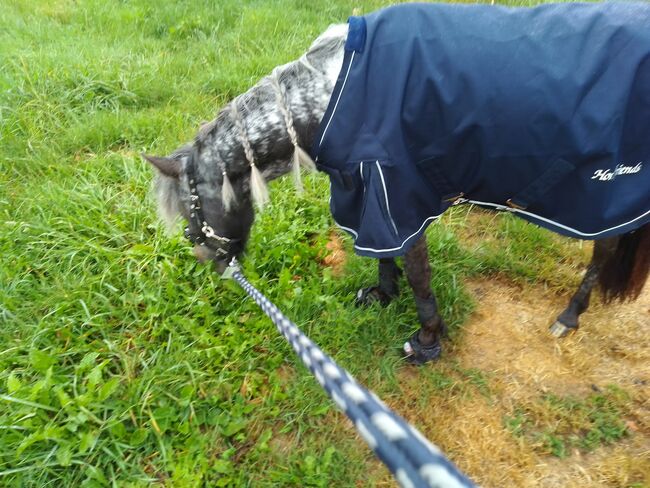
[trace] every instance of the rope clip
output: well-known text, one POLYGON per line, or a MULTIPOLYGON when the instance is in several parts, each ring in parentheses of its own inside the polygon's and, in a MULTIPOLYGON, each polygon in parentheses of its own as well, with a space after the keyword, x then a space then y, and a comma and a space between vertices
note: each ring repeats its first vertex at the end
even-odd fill
POLYGON ((221 276, 222 279, 232 279, 234 275, 235 272, 240 272, 241 270, 240 266, 236 258, 237 257, 233 257, 228 266, 225 270, 221 276))

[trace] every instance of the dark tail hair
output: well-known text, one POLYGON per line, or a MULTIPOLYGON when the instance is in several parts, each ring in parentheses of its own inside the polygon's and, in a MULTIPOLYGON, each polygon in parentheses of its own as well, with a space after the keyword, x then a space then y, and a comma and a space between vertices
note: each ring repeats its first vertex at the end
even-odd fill
POLYGON ((640 294, 648 277, 650 269, 650 224, 646 224, 635 231, 620 236, 615 252, 604 262, 599 275, 599 283, 603 298, 606 303, 616 300, 621 301, 637 299, 640 294))

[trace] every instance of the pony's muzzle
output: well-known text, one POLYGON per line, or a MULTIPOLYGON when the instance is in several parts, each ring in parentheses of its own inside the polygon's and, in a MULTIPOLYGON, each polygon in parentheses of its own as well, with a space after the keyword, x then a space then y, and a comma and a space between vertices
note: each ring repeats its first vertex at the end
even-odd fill
POLYGON ((193 249, 193 253, 199 262, 204 263, 214 262, 216 271, 220 274, 223 274, 228 265, 229 262, 232 257, 226 254, 219 257, 215 251, 206 246, 199 245, 195 245, 193 249))
POLYGON ((204 263, 208 262, 216 257, 214 251, 210 250, 207 246, 195 245, 193 249, 193 253, 199 262, 204 263))

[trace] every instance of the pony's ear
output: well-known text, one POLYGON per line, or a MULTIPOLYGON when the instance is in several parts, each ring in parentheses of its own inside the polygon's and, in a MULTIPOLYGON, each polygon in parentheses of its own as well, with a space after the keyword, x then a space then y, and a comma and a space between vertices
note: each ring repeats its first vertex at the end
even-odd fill
POLYGON ((153 156, 142 153, 141 156, 145 159, 160 171, 163 175, 174 178, 178 178, 181 173, 182 165, 181 158, 165 157, 161 157, 153 156))

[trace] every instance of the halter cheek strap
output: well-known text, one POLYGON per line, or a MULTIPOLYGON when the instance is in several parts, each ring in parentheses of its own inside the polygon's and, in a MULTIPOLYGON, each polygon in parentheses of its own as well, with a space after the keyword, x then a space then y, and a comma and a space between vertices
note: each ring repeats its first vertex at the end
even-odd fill
POLYGON ((196 154, 196 148, 192 153, 187 163, 186 171, 190 192, 190 208, 189 225, 185 228, 184 233, 185 237, 193 243, 207 247, 216 253, 218 257, 227 256, 231 253, 232 247, 241 240, 218 235, 214 230, 207 222, 203 214, 201 202, 197 187, 198 183, 195 172, 194 161, 196 154))

